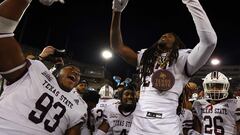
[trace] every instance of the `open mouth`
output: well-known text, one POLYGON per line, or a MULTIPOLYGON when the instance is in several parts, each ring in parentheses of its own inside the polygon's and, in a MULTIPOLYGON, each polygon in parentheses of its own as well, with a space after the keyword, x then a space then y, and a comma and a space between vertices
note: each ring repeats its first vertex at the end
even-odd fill
POLYGON ((125 103, 128 104, 133 104, 133 101, 131 100, 129 100, 125 103))
POLYGON ((67 78, 71 80, 72 82, 76 82, 77 78, 75 75, 69 75, 67 78))

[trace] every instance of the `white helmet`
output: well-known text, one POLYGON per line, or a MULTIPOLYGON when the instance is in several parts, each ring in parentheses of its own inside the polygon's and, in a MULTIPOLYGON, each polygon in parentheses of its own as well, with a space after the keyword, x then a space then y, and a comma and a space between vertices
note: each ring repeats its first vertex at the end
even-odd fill
POLYGON ((102 86, 99 92, 99 93, 102 99, 103 98, 113 98, 113 92, 114 94, 113 89, 110 85, 106 84, 107 85, 102 86))
POLYGON ((228 91, 230 84, 227 77, 223 74, 221 72, 215 71, 210 73, 204 78, 203 84, 204 92, 206 98, 210 100, 222 100, 228 97, 228 91))

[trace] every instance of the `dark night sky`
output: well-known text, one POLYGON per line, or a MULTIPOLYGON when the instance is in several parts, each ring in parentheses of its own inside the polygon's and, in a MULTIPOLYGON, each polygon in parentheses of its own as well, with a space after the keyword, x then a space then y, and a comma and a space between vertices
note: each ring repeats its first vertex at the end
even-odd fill
MULTIPOLYGON (((23 18, 16 32, 16 36, 20 42, 42 49, 47 43, 52 44, 58 48, 66 48, 73 58, 83 63, 100 65, 104 63, 100 56, 100 51, 109 46, 109 31, 112 11, 111 8, 112 0, 66 0, 66 5, 56 4, 50 7, 46 7, 41 5, 36 1, 33 2, 23 18)), ((190 14, 180 0, 130 0, 128 5, 122 16, 122 29, 124 41, 132 48, 136 51, 151 46, 164 32, 176 32, 184 42, 188 48, 192 48, 197 44, 198 39, 194 25, 190 14)), ((239 57, 240 41, 239 34, 240 28, 238 24, 240 10, 236 0, 200 0, 209 17, 212 24, 218 36, 218 44, 213 56, 222 58, 222 63, 227 65, 231 64, 235 65, 240 64, 240 60, 236 59, 239 57)), ((123 62, 117 55, 112 60, 108 62, 108 69, 114 74, 127 75, 135 70, 123 62)))

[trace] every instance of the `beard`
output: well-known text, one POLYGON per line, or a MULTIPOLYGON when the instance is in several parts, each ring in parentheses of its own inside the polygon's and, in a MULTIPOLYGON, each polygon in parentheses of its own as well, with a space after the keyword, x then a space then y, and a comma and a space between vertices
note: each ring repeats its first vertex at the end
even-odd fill
POLYGON ((163 41, 159 41, 158 43, 157 41, 157 49, 161 52, 165 52, 169 50, 167 47, 167 43, 163 41))
POLYGON ((157 43, 157 49, 161 52, 166 53, 167 52, 171 52, 172 48, 173 49, 172 45, 169 44, 163 41, 161 41, 157 43))
POLYGON ((164 41, 158 41, 157 44, 157 48, 163 50, 161 49, 165 48, 166 44, 164 41))

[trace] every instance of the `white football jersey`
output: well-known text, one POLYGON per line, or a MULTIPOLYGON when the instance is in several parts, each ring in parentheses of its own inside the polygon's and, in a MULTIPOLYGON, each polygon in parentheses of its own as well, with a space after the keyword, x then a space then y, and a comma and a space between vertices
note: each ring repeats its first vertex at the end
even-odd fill
MULTIPOLYGON (((175 64, 174 62, 172 66, 167 66, 166 69, 168 71, 174 76, 175 82, 173 86, 170 90, 160 92, 160 91, 153 87, 152 80, 153 73, 152 75, 146 77, 146 81, 149 82, 149 86, 143 86, 143 84, 141 85, 140 92, 140 97, 135 111, 135 115, 139 117, 142 117, 150 119, 162 119, 160 120, 152 121, 151 124, 156 126, 159 125, 164 125, 164 123, 167 123, 176 124, 176 119, 179 119, 176 113, 177 108, 178 104, 178 100, 183 88, 190 78, 189 77, 185 75, 185 71, 184 70, 186 61, 188 56, 190 52, 190 49, 180 49, 179 51, 179 55, 176 63, 175 64)), ((159 133, 160 127, 150 128, 153 126, 149 126, 149 128, 148 129, 144 128, 144 131, 154 133, 159 133)), ((142 56, 146 49, 144 49, 139 52, 138 57, 138 65, 140 65, 140 61, 142 57, 142 56)), ((154 72, 155 72, 161 69, 160 67, 157 69, 154 68, 154 72)))
POLYGON ((237 135, 236 130, 235 125, 236 127, 236 121, 240 120, 240 101, 236 99, 228 99, 214 105, 203 99, 202 100, 198 100, 193 103, 193 107, 196 112, 199 119, 202 123, 202 134, 205 135, 237 135))
POLYGON ((120 103, 116 103, 114 104, 109 105, 105 108, 104 113, 104 119, 106 119, 110 127, 109 132, 110 130, 113 134, 114 135, 127 135, 131 126, 133 117, 133 115, 132 113, 128 115, 124 114, 124 115, 120 113, 118 108, 119 104, 120 103))
POLYGON ((94 109, 92 110, 92 114, 93 114, 95 121, 94 119, 95 123, 95 132, 101 124, 102 123, 104 114, 103 113, 105 109, 108 105, 114 104, 118 102, 121 102, 117 99, 102 99, 100 98, 98 103, 94 109))
MULTIPOLYGON (((181 121, 180 125, 182 125, 182 128, 180 129, 192 129, 193 127, 193 116, 192 112, 188 109, 184 108, 179 116, 180 118, 180 123, 181 121)), ((183 135, 183 130, 182 133, 183 135)))
POLYGON ((34 60, 30 60, 31 65, 30 66, 27 73, 20 79, 14 83, 4 88, 4 92, 0 98, 0 129, 1 135, 64 135, 66 130, 80 123, 84 123, 86 120, 87 106, 85 102, 81 100, 75 95, 70 92, 66 92, 61 89, 58 84, 55 78, 45 66, 42 62, 34 60))

